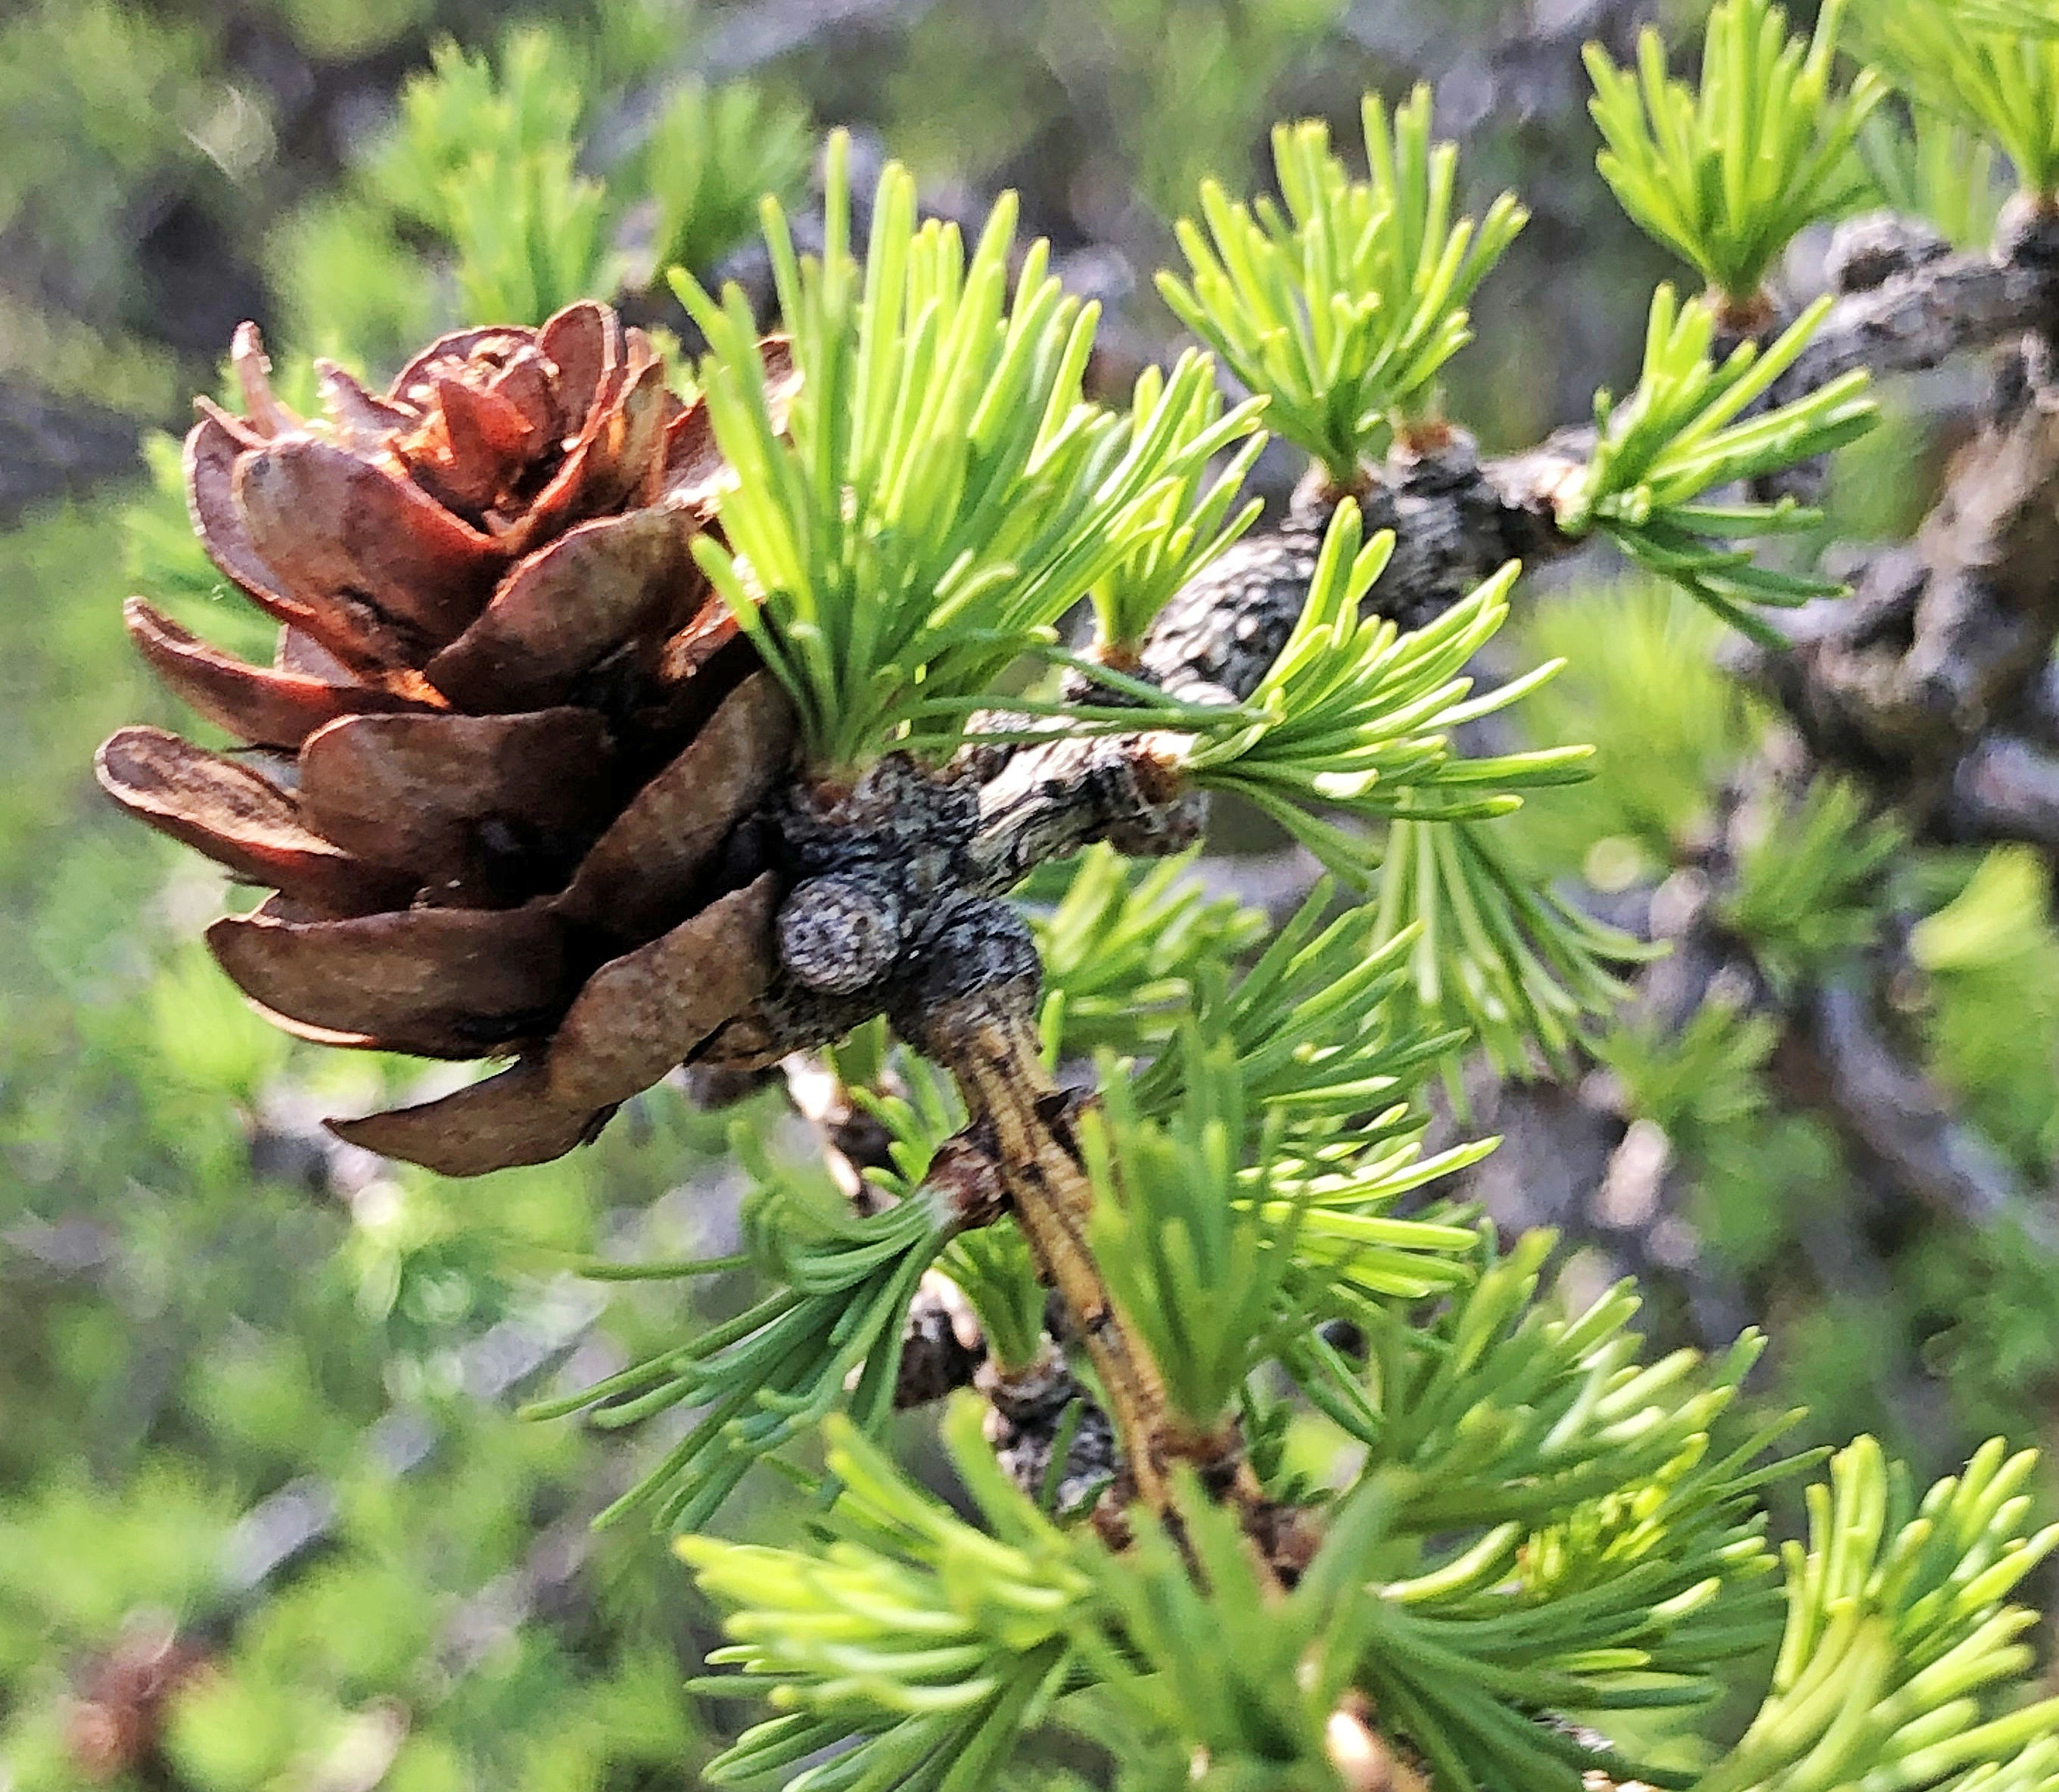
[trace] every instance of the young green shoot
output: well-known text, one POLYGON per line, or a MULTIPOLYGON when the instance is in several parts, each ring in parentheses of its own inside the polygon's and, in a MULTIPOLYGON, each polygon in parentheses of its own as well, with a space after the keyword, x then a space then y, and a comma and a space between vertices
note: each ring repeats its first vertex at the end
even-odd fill
POLYGON ((1376 1493, 1362 1494, 1336 1515, 1317 1560, 1286 1597, 1260 1571, 1233 1517, 1190 1485, 1179 1539, 1156 1523, 1145 1525, 1127 1551, 1104 1551, 1089 1562, 1098 1596, 1073 1626, 1083 1667, 1137 1741, 1120 1750, 1124 1786, 1173 1787, 1183 1782, 1225 1792, 1332 1792, 1340 1785, 1332 1749, 1333 1718, 1346 1694, 1363 1647, 1369 1600, 1363 1573, 1367 1535, 1384 1514, 1376 1493))
MULTIPOLYGON (((1424 1079, 1424 1065, 1457 1041, 1450 1035, 1418 1036, 1394 1025, 1389 1003, 1404 982, 1408 941, 1381 939, 1368 910, 1350 908, 1324 922, 1336 898, 1336 884, 1320 879, 1295 914, 1277 930, 1262 954, 1233 982, 1216 967, 1198 974, 1189 1000, 1208 1042, 1227 1039, 1245 1085, 1256 1100, 1249 1112, 1254 1129, 1268 1110, 1284 1113, 1295 1150, 1308 1151, 1348 1121, 1354 1144, 1371 1145, 1378 1132, 1365 1118, 1405 1105, 1424 1079)), ((1177 1110, 1192 1070, 1185 1057, 1193 1039, 1181 1033, 1177 1049, 1165 1051, 1133 1077, 1134 1100, 1145 1116, 1164 1120, 1177 1110)))
MULTIPOLYGON (((863 1181, 894 1204, 920 1203, 926 1198, 922 1186, 939 1150, 966 1122, 966 1113, 956 1085, 943 1070, 904 1047, 896 1046, 886 1056, 873 1081, 847 1084, 850 1100, 886 1131, 888 1164, 867 1168, 863 1181)), ((974 1311, 989 1355, 1003 1371, 1026 1369, 1037 1360, 1042 1346, 1047 1292, 1039 1280, 1026 1240, 1012 1217, 1004 1215, 986 1225, 954 1232, 937 1258, 937 1267, 951 1280, 974 1311)), ((846 1073, 845 1052, 830 1054, 839 1073, 846 1073)))
POLYGON ((2033 1664, 2036 1612, 2005 1603, 2012 1590, 2059 1543, 2059 1527, 2027 1529, 2034 1452, 2009 1457, 1998 1440, 1981 1448, 1961 1475, 1939 1481, 1913 1510, 1906 1482, 1870 1437, 1862 1437, 1833 1459, 1830 1483, 1808 1489, 1809 1542, 1784 1546, 1788 1620, 1769 1692, 1754 1722, 1727 1758, 1698 1782, 1696 1792, 1802 1792, 1817 1786, 1870 1785, 1911 1789, 1972 1785, 2027 1789, 2049 1785, 2059 1769, 2059 1698, 2019 1702, 2012 1694, 2033 1664))
MULTIPOLYGON (((1195 1038, 1181 1054, 1186 1075, 1181 1103, 1164 1124, 1147 1118, 1111 1061, 1102 1079, 1103 1103, 1081 1116, 1079 1145, 1096 1203, 1089 1233, 1113 1298, 1159 1364, 1172 1416, 1194 1437, 1215 1433, 1248 1375, 1272 1352, 1282 1324, 1296 1322, 1281 1293, 1292 1268, 1299 1211, 1293 1202, 1239 1201, 1247 1144, 1247 1090, 1240 1077, 1233 1042, 1221 1037, 1205 1045, 1195 1038)), ((1261 1186, 1282 1131, 1277 1115, 1263 1129, 1257 1173, 1261 1186)))
POLYGON ((1448 1254, 1469 1250, 1473 1234, 1433 1217, 1396 1220, 1387 1210, 1408 1193, 1485 1157, 1494 1141, 1480 1141, 1425 1158, 1419 1149, 1428 1115, 1411 1105, 1435 1065, 1464 1036, 1414 1029, 1394 1002, 1406 980, 1409 938, 1380 942, 1370 910, 1352 908, 1324 922, 1336 887, 1323 879, 1258 958, 1233 983, 1215 966, 1197 977, 1188 1020, 1151 1063, 1121 1076, 1129 1107, 1141 1121, 1176 1128, 1199 1089, 1219 1081, 1218 1058, 1231 1065, 1243 1095, 1235 1110, 1242 1162, 1235 1204, 1255 1209, 1250 1223, 1282 1225, 1299 1214, 1284 1288, 1303 1311, 1327 1316, 1368 1299, 1420 1296, 1463 1276, 1448 1254))
MULTIPOLYGON (((1139 648, 1158 612, 1189 579, 1249 528, 1264 507, 1257 498, 1236 508, 1239 492, 1266 440, 1263 433, 1253 433, 1217 472, 1198 462, 1183 476, 1167 481, 1157 501, 1157 526, 1145 528, 1118 565, 1095 582, 1089 592, 1098 626, 1096 653, 1101 663, 1117 671, 1134 671, 1139 648)), ((1145 368, 1135 384, 1130 412, 1133 432, 1140 435, 1157 413, 1164 392, 1164 372, 1155 365, 1145 368)), ((1212 386, 1195 392, 1192 428, 1212 428, 1221 416, 1221 397, 1212 386)))
POLYGON ((1043 968, 1045 993, 1038 1025, 1053 1061, 1108 1049, 1130 1056, 1149 1055, 1171 1037, 1190 1003, 1202 968, 1233 958, 1265 934, 1265 916, 1229 897, 1210 898, 1193 875, 1199 848, 1151 864, 1128 861, 1103 843, 1080 855, 1061 875, 1033 878, 1018 897, 1033 905, 1029 916, 1043 968), (1055 895, 1048 909, 1040 906, 1047 886, 1055 895))
POLYGON ((1878 814, 1861 790, 1846 780, 1825 777, 1816 780, 1796 801, 1747 811, 1734 887, 1722 900, 1720 912, 1725 926, 1751 943, 1755 960, 1776 990, 1785 995, 1810 976, 1833 977, 1878 938, 1890 898, 1884 886, 1887 874, 1902 858, 1908 842, 1906 833, 1892 818, 1878 814))
POLYGON ((1838 585, 1758 565, 1750 548, 1728 545, 1739 539, 1814 528, 1821 516, 1784 497, 1774 504, 1701 501, 1713 489, 1778 472, 1846 445, 1872 428, 1878 416, 1864 372, 1856 369, 1774 409, 1753 411, 1801 354, 1833 302, 1821 298, 1766 348, 1747 340, 1718 365, 1711 354, 1718 322, 1713 306, 1699 300, 1680 305, 1671 286, 1662 285, 1653 295, 1639 384, 1619 405, 1606 390, 1595 400, 1598 442, 1584 474, 1557 501, 1558 526, 1571 536, 1600 531, 1647 569, 1674 580, 1730 624, 1756 639, 1777 644, 1782 638, 1745 607, 1752 604, 1790 606, 1839 591, 1838 585))
POLYGON ((509 33, 495 59, 468 54, 448 39, 433 47, 431 70, 412 76, 400 91, 399 126, 368 165, 371 184, 401 215, 449 242, 456 255, 455 276, 468 317, 534 325, 569 303, 607 292, 613 285, 612 213, 604 189, 576 170, 578 133, 584 105, 567 46, 548 30, 525 27, 509 33))
POLYGON ((1873 188, 1875 203, 1930 224, 1956 248, 1976 251, 1992 243, 2005 196, 1994 147, 1957 121, 1924 109, 1915 111, 1906 122, 1885 110, 1874 114, 1861 134, 1858 148, 1873 188))
POLYGON ((1455 819, 1503 814, 1520 803, 1513 790, 1578 781, 1587 776, 1587 748, 1574 747, 1481 759, 1460 756, 1451 738, 1456 729, 1516 702, 1559 669, 1555 661, 1476 698, 1465 667, 1507 617, 1509 594, 1519 569, 1512 563, 1426 627, 1405 633, 1360 604, 1388 560, 1392 540, 1384 533, 1362 544, 1357 505, 1347 499, 1335 512, 1316 566, 1307 602, 1293 632, 1250 699, 1257 719, 1195 743, 1186 758, 1187 773, 1201 787, 1234 792, 1276 819, 1336 872, 1364 885, 1378 860, 1376 843, 1314 813, 1326 809, 1364 820, 1385 821, 1404 811, 1455 819))
POLYGON ((1467 308, 1474 293, 1522 228, 1528 215, 1510 194, 1495 199, 1481 221, 1454 217, 1456 151, 1451 144, 1432 144, 1429 90, 1420 86, 1392 118, 1376 95, 1364 99, 1362 116, 1369 177, 1356 181, 1331 148, 1327 125, 1312 121, 1276 128, 1272 145, 1282 201, 1234 201, 1213 181, 1201 188, 1203 225, 1182 219, 1177 232, 1190 277, 1161 273, 1158 287, 1170 308, 1252 391, 1269 398, 1267 425, 1322 463, 1334 487, 1349 490, 1393 432, 1424 431, 1436 421, 1438 372, 1472 338, 1467 308))
POLYGON ((1533 1052, 1551 1066, 1568 1067, 1589 1021, 1613 1014, 1630 990, 1611 968, 1651 958, 1652 949, 1593 918, 1515 867, 1491 826, 1402 818, 1390 827, 1380 877, 1376 938, 1408 941, 1409 1000, 1425 1028, 1447 1029, 1474 1039, 1505 1074, 1531 1070, 1533 1052))
POLYGON ((1786 10, 1768 0, 1720 0, 1708 18, 1698 89, 1668 77, 1664 41, 1652 27, 1640 35, 1635 74, 1617 66, 1599 45, 1589 45, 1585 57, 1595 91, 1589 109, 1607 144, 1596 164, 1626 211, 1648 233, 1693 264, 1733 314, 1755 311, 1766 276, 1799 232, 1846 209, 1858 177, 1851 153, 1861 125, 1887 92, 1878 76, 1866 70, 1841 93, 1834 84, 1834 66, 1846 0, 1825 0, 1810 41, 1789 37, 1786 10))
POLYGON ((1003 1476, 980 1432, 976 1408, 956 1408, 945 1428, 952 1459, 977 1500, 984 1528, 962 1519, 838 1416, 825 1422, 828 1469, 842 1492, 825 1525, 830 1539, 808 1548, 775 1548, 687 1535, 674 1545, 708 1595, 727 1610, 731 1644, 710 1653, 710 1666, 743 1670, 694 1682, 694 1690, 721 1697, 770 1699, 780 1714, 748 1730, 707 1769, 712 1785, 759 1784, 777 1775, 787 1792, 975 1792, 995 1784, 1018 1739, 1073 1678, 1073 1620, 1092 1595, 1093 1582, 1072 1559, 1077 1549, 1003 1476), (824 1750, 854 1739, 855 1746, 820 1760, 824 1750))
MULTIPOLYGON (((1483 1518, 1424 1550, 1420 1558, 1374 1579, 1380 1596, 1364 1601, 1359 1682, 1381 1711, 1395 1713, 1445 1785, 1576 1788, 1598 1767, 1612 1782, 1683 1783, 1644 1753, 1655 1734, 1628 1714, 1642 1714, 1663 1738, 1669 1716, 1715 1703, 1743 1660, 1762 1653, 1779 1620, 1756 1491, 1767 1474, 1750 1466, 1766 1434, 1719 1453, 1700 1429, 1681 1437, 1676 1452, 1615 1492, 1568 1507, 1561 1518, 1532 1530, 1517 1519, 1483 1518), (1587 1712, 1599 1727, 1575 1737, 1534 1720, 1539 1707, 1587 1712)), ((1693 1361, 1639 1370, 1627 1356, 1617 1385, 1692 1386, 1693 1361)), ((1732 1390, 1720 1380, 1698 1403, 1707 1420, 1718 1416, 1732 1390)), ((1615 1400, 1581 1376, 1606 1407, 1615 1400)))
MULTIPOLYGON (((863 271, 850 252, 847 140, 835 137, 828 150, 823 254, 798 257, 782 209, 768 200, 764 221, 799 386, 782 431, 768 403, 754 317, 734 287, 719 304, 683 270, 674 285, 711 346, 702 376, 718 444, 739 476, 721 510, 721 532, 697 538, 695 556, 798 708, 810 771, 845 775, 896 746, 932 759, 947 757, 1011 663, 1050 647, 1054 625, 1073 603, 1173 535, 1212 500, 1200 476, 1211 456, 1241 444, 1255 427, 1256 402, 1219 415, 1210 361, 1190 353, 1152 388, 1148 410, 1125 418, 1085 403, 1081 392, 1096 318, 1048 273, 1048 245, 1031 245, 1011 288, 1008 274, 1017 209, 1012 196, 998 201, 969 258, 954 225, 916 221, 914 179, 897 165, 881 176, 863 271)), ((1197 530, 1205 546, 1224 537, 1213 522, 1197 530)), ((1199 560, 1192 544, 1173 555, 1191 570, 1199 560)))
POLYGON ((806 116, 799 108, 780 104, 748 82, 731 82, 711 90, 695 82, 682 86, 668 102, 639 158, 645 181, 658 209, 652 231, 655 269, 661 273, 675 264, 704 271, 751 235, 756 224, 761 194, 792 195, 803 190, 813 150, 806 116))
POLYGON ((557 143, 504 165, 481 155, 447 181, 444 195, 448 232, 457 256, 456 273, 467 314, 536 325, 565 306, 611 287, 610 218, 602 186, 576 173, 572 145, 557 143))
POLYGON ((2020 188, 2045 212, 2059 205, 2059 16, 2037 0, 1876 0, 1866 10, 1871 47, 1915 98, 1998 144, 2013 166, 2020 188))
MULTIPOLYGON (((648 1505, 659 1529, 692 1531, 707 1523, 752 1466, 836 1412, 846 1412, 862 1430, 877 1429, 891 1412, 908 1308, 922 1275, 960 1228, 960 1217, 926 1191, 870 1216, 857 1216, 762 1167, 767 1179, 745 1209, 749 1260, 773 1289, 739 1316, 569 1396, 529 1407, 525 1416, 542 1420, 587 1409, 591 1423, 610 1429, 640 1424, 683 1405, 706 1408, 649 1473, 602 1515, 600 1523, 648 1505)), ((687 1264, 675 1272, 692 1275, 702 1266, 687 1264)))
POLYGON ((468 53, 448 38, 432 47, 430 69, 412 74, 400 90, 398 128, 370 161, 369 175, 381 196, 416 222, 439 233, 448 229, 447 184, 480 160, 504 170, 532 156, 575 141, 585 106, 576 80, 568 79, 565 47, 547 30, 530 27, 510 31, 496 58, 468 53))

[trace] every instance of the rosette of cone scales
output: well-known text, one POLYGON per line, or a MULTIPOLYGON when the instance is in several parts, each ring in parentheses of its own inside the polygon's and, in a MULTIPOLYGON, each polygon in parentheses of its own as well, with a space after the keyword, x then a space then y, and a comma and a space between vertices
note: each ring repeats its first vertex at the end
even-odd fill
MULTIPOLYGON (((213 752, 154 727, 124 728, 99 750, 99 779, 121 806, 273 894, 253 912, 217 921, 208 942, 226 973, 272 1018, 306 1037, 441 1059, 513 1058, 512 1065, 439 1101, 331 1125, 352 1143, 460 1176, 552 1158, 594 1135, 620 1102, 658 1081, 763 991, 771 975, 774 889, 747 823, 790 766, 795 735, 790 706, 693 562, 692 537, 711 527, 724 476, 703 412, 672 395, 650 342, 600 305, 579 304, 536 329, 475 329, 437 340, 377 395, 333 366, 321 368, 326 415, 304 420, 274 397, 256 330, 244 325, 233 352, 245 403, 239 417, 203 400, 184 452, 190 512, 207 552, 233 584, 283 625, 274 665, 243 664, 131 599, 130 635, 166 685, 244 747, 213 752)), ((784 368, 783 343, 767 340, 768 376, 784 368)))

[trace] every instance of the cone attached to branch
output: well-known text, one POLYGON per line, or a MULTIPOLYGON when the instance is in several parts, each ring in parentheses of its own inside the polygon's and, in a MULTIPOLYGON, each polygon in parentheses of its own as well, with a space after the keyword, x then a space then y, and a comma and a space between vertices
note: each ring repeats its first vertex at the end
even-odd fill
MULTIPOLYGON (((657 1081, 763 990, 773 971, 774 878, 757 862, 746 822, 784 778, 794 754, 791 709, 694 563, 691 543, 712 520, 725 474, 701 407, 679 401, 649 341, 600 305, 579 304, 536 329, 473 329, 433 343, 381 395, 323 365, 324 417, 303 420, 276 399, 255 328, 239 330, 233 353, 245 407, 237 416, 203 400, 184 455, 193 524, 221 571, 283 627, 274 665, 252 667, 219 651, 137 598, 125 612, 131 637, 166 685, 245 748, 214 753, 154 727, 124 728, 100 749, 99 780, 121 806, 273 894, 253 913, 215 922, 209 944, 238 986, 288 1029, 322 1041, 447 1058, 512 1057, 511 1068, 440 1101, 335 1125, 352 1141, 457 1175, 549 1159, 591 1137, 620 1102, 657 1081)), ((762 346, 772 385, 791 387, 783 342, 762 346)))

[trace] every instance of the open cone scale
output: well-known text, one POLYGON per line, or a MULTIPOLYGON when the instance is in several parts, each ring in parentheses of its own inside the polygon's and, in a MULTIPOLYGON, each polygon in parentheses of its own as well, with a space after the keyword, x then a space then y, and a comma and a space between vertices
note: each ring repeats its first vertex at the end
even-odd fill
MULTIPOLYGON (((184 456, 193 526, 221 571, 283 627, 273 666, 246 665, 133 598, 125 619, 137 648, 169 688, 245 747, 217 753, 157 728, 124 728, 99 751, 100 782, 124 809, 274 894, 253 914, 224 918, 208 934, 216 958, 255 1004, 290 1031, 328 1041, 448 1059, 512 1057, 510 1068, 436 1102, 337 1125, 356 1143, 456 1175, 547 1160, 592 1137, 619 1103, 659 1080, 763 991, 772 976, 775 882, 739 830, 787 775, 797 739, 791 708, 692 560, 726 477, 703 406, 680 402, 647 338, 593 303, 572 306, 539 328, 468 329, 432 344, 380 394, 324 365, 324 416, 304 420, 275 397, 257 333, 243 325, 233 350, 244 414, 202 402, 184 456)), ((776 337, 761 350, 775 375, 787 364, 776 337)))

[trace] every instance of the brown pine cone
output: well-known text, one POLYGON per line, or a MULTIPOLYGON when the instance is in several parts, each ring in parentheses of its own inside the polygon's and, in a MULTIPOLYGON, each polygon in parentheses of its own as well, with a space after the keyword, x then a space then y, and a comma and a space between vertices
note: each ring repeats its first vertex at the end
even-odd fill
POLYGON ((774 886, 738 830, 783 777, 795 744, 792 711, 691 557, 725 475, 702 406, 682 406, 648 340, 599 304, 579 304, 536 329, 481 328, 444 337, 414 359, 382 396, 323 364, 325 418, 303 421, 272 394, 256 329, 245 324, 233 351, 246 404, 240 418, 202 400, 184 453, 192 518, 215 563, 284 627, 273 667, 244 665, 131 599, 126 622, 140 651, 175 693, 251 750, 216 754, 153 727, 124 728, 98 755, 100 782, 122 807, 275 894, 253 914, 217 921, 208 942, 233 981, 281 1025, 318 1041, 452 1059, 513 1056, 512 1068, 438 1101, 334 1125, 352 1142, 458 1176, 553 1158, 593 1136, 621 1101, 658 1081, 763 990, 772 974, 774 886))

